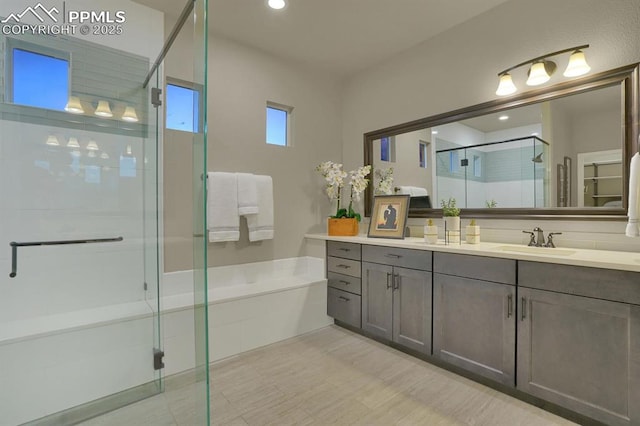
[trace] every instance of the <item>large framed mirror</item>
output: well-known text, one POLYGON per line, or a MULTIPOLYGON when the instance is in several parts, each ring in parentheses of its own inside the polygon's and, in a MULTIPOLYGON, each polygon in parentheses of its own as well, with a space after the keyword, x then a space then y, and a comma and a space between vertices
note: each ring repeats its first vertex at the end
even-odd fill
POLYGON ((378 186, 375 171, 393 170, 392 192, 412 195, 409 217, 439 217, 443 214, 439 207, 442 200, 455 198, 463 216, 517 218, 599 219, 624 220, 626 216, 630 158, 638 149, 639 95, 639 63, 627 66, 545 88, 369 132, 364 135, 364 165, 372 165, 372 182, 365 194, 365 215, 370 216, 373 196, 378 186))

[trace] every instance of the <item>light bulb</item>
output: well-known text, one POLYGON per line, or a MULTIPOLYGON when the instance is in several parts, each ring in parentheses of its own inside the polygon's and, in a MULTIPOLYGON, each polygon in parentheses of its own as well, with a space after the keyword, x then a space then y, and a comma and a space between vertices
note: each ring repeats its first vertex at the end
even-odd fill
POLYGON ((529 74, 529 78, 527 79, 526 84, 530 86, 534 86, 542 84, 548 81, 550 77, 545 68, 544 62, 536 62, 531 66, 529 74))
POLYGON ((106 118, 109 118, 113 116, 113 114, 110 108, 109 102, 104 100, 100 100, 96 109, 94 113, 95 115, 106 118))
POLYGON ((589 72, 591 68, 587 63, 584 53, 580 50, 575 50, 571 55, 566 69, 563 74, 566 77, 575 77, 583 75, 589 72))
POLYGON ((131 106, 127 106, 122 116, 122 120, 124 121, 131 122, 138 122, 139 120, 136 113, 135 109, 131 106))
POLYGON ((68 101, 64 109, 66 111, 75 114, 83 114, 84 110, 78 97, 74 96, 70 96, 68 101))
POLYGON ((505 96, 516 92, 517 89, 512 80, 512 76, 508 73, 500 75, 500 80, 499 85, 496 91, 496 95, 501 96, 505 96))
POLYGON ((279 10, 284 8, 286 5, 285 0, 268 0, 268 5, 273 9, 279 10))

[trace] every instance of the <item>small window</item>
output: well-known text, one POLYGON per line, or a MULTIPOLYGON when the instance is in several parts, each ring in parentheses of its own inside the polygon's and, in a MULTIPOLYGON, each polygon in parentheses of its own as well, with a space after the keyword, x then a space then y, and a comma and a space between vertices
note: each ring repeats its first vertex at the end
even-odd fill
POLYGON ((459 167, 460 167, 458 151, 450 151, 449 154, 449 169, 451 173, 454 173, 459 171, 459 167))
POLYGON ((395 162, 395 137, 381 137, 381 148, 380 157, 381 161, 388 162, 395 162))
POLYGON ((14 104, 57 110, 63 110, 68 100, 69 92, 69 60, 63 58, 39 53, 21 48, 12 48, 11 73, 12 77, 11 86, 11 99, 14 104))
POLYGON ((419 142, 419 164, 420 168, 427 168, 427 152, 428 144, 425 142, 419 142))
POLYGON ((268 144, 282 146, 291 146, 290 135, 290 130, 291 112, 293 108, 268 102, 266 109, 266 143, 268 144))
POLYGON ((199 118, 200 110, 200 95, 199 91, 192 87, 186 87, 188 84, 182 85, 168 83, 166 87, 166 128, 169 129, 194 133, 198 133, 200 128, 199 118))
POLYGON ((474 154, 473 158, 473 162, 474 176, 477 177, 481 177, 482 175, 482 170, 481 157, 474 154))

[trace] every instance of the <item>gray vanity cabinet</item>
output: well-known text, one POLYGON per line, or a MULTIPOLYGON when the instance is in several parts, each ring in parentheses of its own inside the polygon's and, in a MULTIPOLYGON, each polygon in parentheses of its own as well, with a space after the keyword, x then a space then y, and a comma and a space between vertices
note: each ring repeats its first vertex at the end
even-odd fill
POLYGON ((640 274, 629 272, 522 261, 519 267, 518 340, 518 370, 517 387, 525 392, 568 408, 610 425, 640 425, 640 306, 626 302, 640 300, 640 274))
POLYGON ((361 264, 360 260, 361 254, 361 248, 359 244, 328 241, 327 246, 327 277, 328 281, 327 306, 327 314, 337 320, 357 328, 361 328, 361 264))
POLYGON ((516 262, 512 260, 443 253, 435 253, 434 256, 433 355, 446 362, 509 386, 515 386, 515 353, 516 323, 515 310, 516 286, 516 262))
POLYGON ((362 328, 368 333, 399 344, 411 349, 427 354, 431 354, 431 309, 432 301, 431 252, 402 249, 391 249, 383 247, 363 246, 362 283, 362 328), (416 269, 398 266, 398 264, 412 266, 416 269), (375 263, 370 261, 373 260, 385 263, 375 263))

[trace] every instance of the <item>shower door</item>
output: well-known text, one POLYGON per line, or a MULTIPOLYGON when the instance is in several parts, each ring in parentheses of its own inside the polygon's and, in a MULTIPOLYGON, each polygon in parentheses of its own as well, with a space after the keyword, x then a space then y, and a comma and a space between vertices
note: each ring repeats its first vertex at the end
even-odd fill
MULTIPOLYGON (((151 24, 143 6, 132 4, 127 9, 128 24, 121 38, 102 43, 100 38, 58 37, 26 33, 0 36, 0 141, 0 245, 0 321, 0 425, 19 424, 43 418, 47 424, 69 424, 161 391, 162 346, 160 337, 158 175, 158 114, 151 104, 152 90, 141 85, 162 42, 162 32, 154 34, 153 28, 162 28, 162 19, 148 30, 148 47, 129 48, 140 42, 138 33, 126 32, 139 22, 140 28, 151 24)), ((12 12, 0 6, 2 20, 12 12)))

